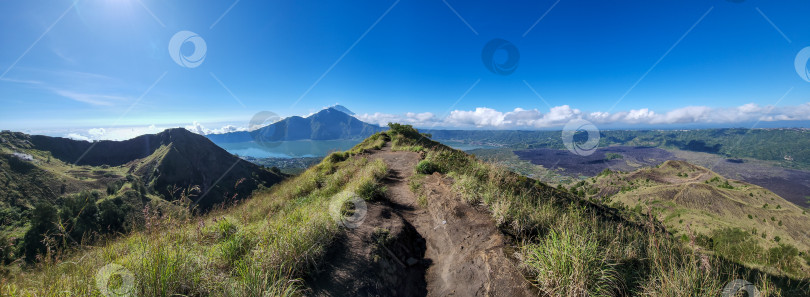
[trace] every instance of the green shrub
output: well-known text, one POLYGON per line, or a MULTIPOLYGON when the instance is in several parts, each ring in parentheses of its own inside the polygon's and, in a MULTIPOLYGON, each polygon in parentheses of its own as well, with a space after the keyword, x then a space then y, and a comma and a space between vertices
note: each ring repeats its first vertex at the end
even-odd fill
POLYGON ((718 254, 728 259, 740 262, 744 262, 753 260, 762 254, 762 249, 752 237, 751 239, 751 234, 739 228, 727 228, 713 231, 712 236, 713 250, 718 254))
POLYGON ((423 137, 417 130, 410 125, 406 125, 395 123, 389 123, 388 125, 390 129, 389 132, 392 134, 398 134, 407 138, 412 139, 419 139, 423 137))
POLYGON ((348 155, 347 153, 339 152, 333 152, 326 158, 332 163, 336 163, 341 162, 347 159, 348 155))
POLYGON ((729 180, 725 180, 724 183, 717 185, 717 187, 721 188, 730 189, 734 189, 734 187, 727 181, 729 180))
POLYGON ((441 173, 442 171, 438 165, 428 160, 423 160, 419 162, 418 163, 416 167, 416 172, 422 174, 428 174, 426 175, 432 174, 435 172, 439 172, 441 173))
POLYGON ((387 188, 375 181, 368 181, 361 183, 357 190, 357 194, 362 198, 367 201, 372 201, 380 199, 384 197, 387 190, 387 188))
POLYGON ((798 262, 798 249, 792 245, 780 243, 778 246, 768 249, 768 264, 775 266, 785 271, 789 272, 793 272, 797 271, 800 266, 798 262))
POLYGON ((55 222, 57 221, 57 209, 49 203, 39 203, 34 209, 31 221, 31 228, 25 233, 23 241, 23 250, 27 261, 34 261, 37 255, 45 252, 47 247, 45 243, 50 235, 57 233, 58 228, 55 222))

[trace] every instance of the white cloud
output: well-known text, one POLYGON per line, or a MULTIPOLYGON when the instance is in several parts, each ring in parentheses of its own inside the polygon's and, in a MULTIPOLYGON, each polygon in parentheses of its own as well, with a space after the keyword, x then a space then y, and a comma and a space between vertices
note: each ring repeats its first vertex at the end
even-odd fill
POLYGON ((243 131, 247 131, 247 129, 243 127, 239 127, 232 125, 226 125, 218 129, 214 129, 208 134, 218 134, 234 132, 243 131))
POLYGON ((95 138, 98 138, 104 135, 106 131, 105 130, 104 128, 93 128, 95 129, 90 129, 88 130, 88 134, 89 134, 95 138))
MULTIPOLYGON (((451 129, 458 128, 503 129, 525 129, 558 128, 575 119, 582 119, 590 121, 597 125, 621 124, 637 126, 700 123, 750 123, 758 121, 785 121, 810 120, 810 102, 796 106, 762 106, 750 103, 735 107, 717 108, 702 106, 688 106, 664 112, 657 112, 647 108, 619 111, 614 113, 599 111, 585 112, 567 105, 552 107, 546 113, 536 109, 515 108, 511 111, 500 111, 486 107, 478 107, 473 110, 454 110, 444 117, 438 116, 430 112, 407 112, 400 114, 377 113, 355 115, 360 121, 385 126, 390 122, 409 124, 421 128, 451 129)), ((165 129, 181 126, 192 132, 203 135, 247 131, 247 127, 242 127, 228 124, 214 129, 207 128, 199 122, 195 121, 191 125, 159 126, 154 125, 129 127, 99 128, 84 130, 71 129, 58 134, 72 139, 92 141, 97 140, 126 140, 145 134, 159 133, 165 129)))
POLYGON ((390 114, 380 113, 357 115, 358 119, 371 123, 382 125, 392 122, 405 123, 424 128, 438 127, 443 128, 483 128, 487 129, 542 128, 559 127, 574 119, 584 119, 597 124, 619 124, 642 125, 704 123, 738 123, 762 121, 810 120, 810 102, 797 106, 778 107, 770 106, 762 106, 752 103, 730 108, 713 108, 705 106, 688 106, 660 113, 647 108, 636 109, 612 113, 600 111, 586 113, 567 105, 553 107, 546 113, 534 109, 528 110, 520 108, 505 112, 485 107, 479 107, 472 110, 453 110, 443 119, 431 113, 420 113, 390 114))
POLYGON ((208 133, 205 132, 211 130, 206 129, 202 124, 196 121, 194 121, 192 125, 188 125, 184 127, 187 130, 194 133, 203 135, 208 133))
POLYGON ((243 131, 248 131, 247 127, 240 127, 232 125, 225 125, 217 129, 209 129, 204 126, 200 123, 195 120, 192 125, 188 125, 183 127, 191 132, 202 135, 213 134, 218 134, 243 131))
POLYGON ((441 122, 434 114, 429 112, 419 113, 408 112, 401 115, 378 113, 380 112, 372 114, 359 114, 354 116, 358 119, 365 122, 382 126, 386 126, 390 122, 395 122, 422 127, 431 127, 441 122))
POLYGON ((158 133, 170 127, 156 127, 154 124, 149 126, 114 127, 112 128, 94 128, 86 130, 76 130, 72 129, 63 134, 65 137, 76 140, 92 141, 101 140, 127 140, 141 135, 158 133))
POLYGON ((480 107, 472 111, 465 111, 457 110, 451 111, 450 115, 445 120, 447 123, 459 126, 492 127, 499 127, 504 125, 504 113, 495 110, 490 108, 480 107))
POLYGON ((70 133, 66 135, 66 137, 74 140, 89 141, 90 141, 90 138, 86 136, 81 135, 76 133, 70 133))

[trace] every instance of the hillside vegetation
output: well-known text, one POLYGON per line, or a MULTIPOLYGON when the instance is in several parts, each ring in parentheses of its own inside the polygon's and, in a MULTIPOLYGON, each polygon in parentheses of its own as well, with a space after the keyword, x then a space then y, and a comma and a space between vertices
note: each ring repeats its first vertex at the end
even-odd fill
POLYGON ((675 232, 686 242, 690 236, 696 237, 699 245, 736 262, 745 263, 773 273, 793 275, 799 277, 807 277, 810 273, 809 264, 800 257, 810 252, 810 238, 806 229, 810 224, 810 213, 761 187, 743 182, 727 179, 705 168, 682 161, 666 161, 658 166, 627 173, 607 170, 598 176, 584 180, 572 186, 572 191, 580 196, 612 204, 617 207, 632 209, 640 213, 650 213, 667 226, 668 230, 675 232))
POLYGON ((682 242, 652 217, 590 201, 500 168, 478 161, 473 157, 435 142, 409 126, 391 124, 388 132, 377 133, 347 152, 333 154, 299 176, 268 189, 258 191, 249 199, 198 217, 148 214, 146 228, 134 231, 126 237, 93 246, 84 246, 67 255, 49 257, 35 266, 11 265, 0 289, 0 295, 21 296, 55 296, 67 292, 80 296, 100 294, 95 284, 96 273, 108 264, 120 265, 131 273, 115 279, 112 289, 123 288, 131 279, 136 294, 143 296, 256 296, 309 294, 304 279, 329 260, 323 257, 341 234, 352 231, 339 226, 342 217, 357 211, 346 203, 356 195, 366 200, 387 199, 381 181, 390 173, 385 162, 369 157, 384 147, 393 151, 418 152, 422 159, 414 166, 415 174, 411 178, 411 190, 420 198, 417 207, 429 207, 433 193, 425 179, 450 179, 455 198, 491 216, 492 222, 509 240, 508 252, 533 285, 536 294, 553 296, 613 296, 636 295, 663 296, 718 296, 725 285, 735 279, 749 280, 766 296, 801 296, 810 293, 806 281, 752 269, 702 251, 692 244, 682 242))
POLYGON ((341 156, 327 159, 293 180, 254 194, 253 198, 225 209, 215 210, 201 217, 154 213, 148 210, 145 228, 133 232, 125 237, 95 246, 82 246, 69 255, 55 255, 33 266, 10 266, 0 294, 14 296, 55 296, 67 291, 79 296, 99 294, 95 281, 96 273, 107 264, 115 263, 129 269, 134 276, 135 294, 143 296, 165 296, 177 294, 192 296, 246 296, 291 295, 299 288, 299 282, 295 281, 318 262, 326 247, 340 230, 329 212, 330 203, 341 205, 355 193, 367 193, 387 171, 384 164, 359 158, 343 161, 341 156))
POLYGON ((92 242, 142 228, 145 220, 143 210, 147 207, 156 212, 182 213, 190 209, 203 212, 218 204, 247 197, 251 192, 261 186, 269 186, 285 179, 286 175, 242 161, 218 147, 205 138, 182 129, 170 129, 158 134, 141 136, 127 141, 108 141, 90 142, 10 132, 0 132, 0 262, 7 264, 16 260, 33 262, 41 255, 47 253, 55 254, 64 248, 92 242))

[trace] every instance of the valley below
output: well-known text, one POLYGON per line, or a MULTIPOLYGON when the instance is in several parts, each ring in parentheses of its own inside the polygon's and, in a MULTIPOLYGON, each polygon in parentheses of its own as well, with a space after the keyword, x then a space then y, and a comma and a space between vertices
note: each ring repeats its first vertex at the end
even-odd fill
POLYGON ((680 160, 708 168, 724 177, 739 180, 763 187, 775 193, 793 203, 803 207, 810 207, 810 171, 785 168, 771 162, 747 158, 743 159, 733 159, 710 153, 650 147, 612 146, 597 149, 590 156, 580 156, 565 150, 544 148, 525 150, 515 150, 514 152, 520 159, 553 171, 558 174, 574 178, 583 178, 595 176, 607 169, 614 171, 631 171, 645 167, 652 167, 668 160, 680 160))

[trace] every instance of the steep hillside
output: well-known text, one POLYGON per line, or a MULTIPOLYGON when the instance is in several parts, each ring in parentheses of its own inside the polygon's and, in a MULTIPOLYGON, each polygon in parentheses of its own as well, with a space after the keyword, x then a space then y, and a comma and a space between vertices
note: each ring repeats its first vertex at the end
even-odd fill
POLYGON ((184 129, 171 129, 156 135, 160 137, 160 147, 147 157, 131 161, 126 164, 131 172, 143 177, 150 187, 165 197, 170 197, 173 187, 186 188, 196 185, 200 187, 200 196, 195 199, 201 208, 206 209, 215 204, 220 203, 228 199, 239 199, 247 197, 250 193, 261 185, 268 187, 279 182, 284 178, 282 174, 263 169, 251 163, 242 160, 228 153, 204 137, 190 132, 184 129))
MULTIPOLYGON (((761 262, 766 256, 765 250, 782 246, 793 246, 802 251, 810 251, 810 234, 806 231, 810 223, 810 215, 806 210, 795 205, 762 187, 739 181, 727 179, 705 168, 682 161, 667 161, 657 166, 626 173, 606 171, 594 178, 588 179, 575 185, 572 190, 580 195, 637 210, 646 213, 651 211, 671 230, 687 236, 691 233, 702 234, 705 240, 704 246, 711 248, 724 244, 723 237, 736 230, 750 235, 742 237, 761 247, 761 251, 750 251, 748 260, 754 263, 761 262)), ((797 266, 796 269, 810 270, 797 266)))
MULTIPOLYGON (((129 282, 116 282, 111 288, 146 296, 182 295, 189 296, 331 296, 346 295, 487 296, 718 296, 733 279, 749 280, 765 296, 806 296, 809 292, 805 276, 785 275, 745 267, 681 241, 652 217, 576 197, 570 193, 493 166, 428 139, 410 126, 393 125, 389 131, 375 134, 347 152, 334 153, 304 173, 273 188, 261 191, 235 206, 192 219, 151 218, 147 228, 99 247, 83 249, 36 267, 9 267, 16 271, 0 289, 0 294, 54 296, 66 291, 80 296, 99 294, 112 273, 129 282), (95 283, 97 276, 102 275, 101 290, 95 283)), ((798 261, 797 254, 777 261, 798 261)))
POLYGON ((250 142, 248 141, 266 142, 295 140, 325 140, 348 139, 362 139, 385 129, 375 125, 365 123, 336 107, 330 107, 305 118, 297 116, 293 116, 256 130, 248 132, 234 132, 222 134, 211 134, 206 136, 216 143, 250 142))
POLYGON ((204 137, 178 127, 156 134, 140 136, 126 141, 108 141, 88 142, 55 137, 9 133, 2 134, 3 148, 7 158, 16 151, 38 157, 21 167, 29 167, 45 176, 39 179, 51 181, 41 190, 49 193, 46 197, 54 198, 59 195, 90 188, 104 188, 109 182, 124 178, 126 174, 136 175, 144 181, 149 190, 169 200, 172 196, 172 187, 185 188, 198 185, 203 196, 198 198, 200 208, 207 208, 228 198, 243 198, 260 185, 269 186, 280 181, 284 177, 278 173, 268 171, 231 155, 204 137), (66 189, 59 189, 63 183, 66 189))
POLYGON ((14 261, 25 253, 29 262, 38 253, 44 251, 45 246, 37 243, 42 234, 49 232, 71 237, 58 246, 82 243, 84 236, 131 231, 142 225, 144 208, 181 210, 183 204, 203 212, 222 202, 245 198, 253 191, 261 186, 268 187, 285 179, 285 175, 265 169, 231 155, 205 138, 182 129, 172 129, 153 135, 146 135, 125 141, 101 141, 93 143, 68 139, 9 132, 0 133, 0 262, 14 261), (57 222, 37 221, 37 213, 57 212, 60 217, 57 222), (75 228, 57 232, 57 226, 75 228), (42 230, 34 228, 43 222, 42 230), (174 204, 166 201, 184 200, 174 204), (74 226, 77 221, 84 222, 74 226))

